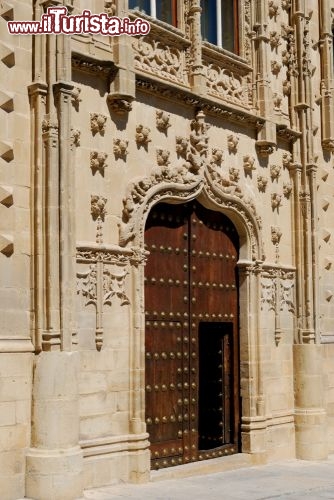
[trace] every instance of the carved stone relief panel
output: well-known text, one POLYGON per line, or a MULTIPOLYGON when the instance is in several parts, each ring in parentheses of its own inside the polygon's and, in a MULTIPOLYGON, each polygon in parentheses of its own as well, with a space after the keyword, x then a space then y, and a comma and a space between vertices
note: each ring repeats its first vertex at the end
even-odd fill
POLYGON ((152 74, 158 77, 184 86, 188 86, 188 81, 186 69, 186 60, 185 51, 178 41, 178 39, 173 40, 171 33, 167 41, 161 33, 161 39, 149 35, 144 37, 134 39, 132 44, 134 52, 135 69, 143 72, 152 74))

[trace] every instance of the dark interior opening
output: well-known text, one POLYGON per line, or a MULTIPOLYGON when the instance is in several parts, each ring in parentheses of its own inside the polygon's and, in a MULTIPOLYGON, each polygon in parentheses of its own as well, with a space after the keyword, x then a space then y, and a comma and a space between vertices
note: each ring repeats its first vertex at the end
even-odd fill
POLYGON ((232 372, 231 368, 233 359, 232 347, 233 343, 233 324, 226 322, 201 322, 199 326, 199 422, 198 437, 199 441, 198 446, 199 450, 208 450, 228 444, 233 441, 233 387, 232 372))

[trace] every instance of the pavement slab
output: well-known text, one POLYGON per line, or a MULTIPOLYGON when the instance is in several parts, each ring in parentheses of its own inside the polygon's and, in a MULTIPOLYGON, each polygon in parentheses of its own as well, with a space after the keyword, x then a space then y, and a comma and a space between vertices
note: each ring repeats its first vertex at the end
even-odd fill
POLYGON ((205 499, 212 500, 262 500, 277 499, 300 500, 305 499, 309 500, 334 499, 334 455, 331 455, 326 461, 311 461, 291 460, 258 466, 244 467, 239 469, 190 477, 155 481, 142 484, 117 484, 112 486, 85 491, 84 499, 91 500, 112 500, 121 499, 144 500, 201 500, 205 499))

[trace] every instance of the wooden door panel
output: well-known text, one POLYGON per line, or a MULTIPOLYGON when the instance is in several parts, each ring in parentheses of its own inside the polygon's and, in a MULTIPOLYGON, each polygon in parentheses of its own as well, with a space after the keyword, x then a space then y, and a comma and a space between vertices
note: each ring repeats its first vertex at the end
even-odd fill
POLYGON ((145 269, 146 363, 146 421, 151 443, 152 467, 157 468, 217 456, 230 451, 237 451, 238 397, 234 398, 234 394, 238 395, 238 351, 232 347, 237 344, 237 318, 238 312, 236 270, 238 238, 234 227, 225 216, 205 209, 195 201, 184 205, 171 205, 161 204, 154 208, 147 221, 145 236, 146 248, 151 252, 145 269))

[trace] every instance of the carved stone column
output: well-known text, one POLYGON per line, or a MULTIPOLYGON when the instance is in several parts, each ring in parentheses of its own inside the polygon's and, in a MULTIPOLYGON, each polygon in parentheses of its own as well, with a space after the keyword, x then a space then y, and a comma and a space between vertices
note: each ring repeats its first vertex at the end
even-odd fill
MULTIPOLYGON (((34 337, 36 353, 34 367, 32 406, 32 425, 31 446, 26 455, 26 496, 31 498, 68 500, 82 496, 82 451, 79 445, 78 383, 79 363, 79 354, 72 352, 72 338, 75 331, 73 320, 75 285, 74 169, 71 164, 71 101, 73 86, 71 82, 71 38, 63 35, 48 35, 37 39, 34 54, 34 83, 30 87, 31 105, 34 122, 32 143, 36 145, 33 153, 34 185, 34 278, 32 286, 34 290, 35 333, 34 337)), ((45 8, 67 4, 56 0, 36 2, 35 16, 39 17, 45 8)))
POLYGON ((259 110, 259 114, 266 119, 264 126, 259 130, 256 143, 257 150, 259 155, 266 157, 274 151, 274 147, 276 143, 276 126, 271 120, 271 114, 272 100, 270 88, 269 72, 268 49, 269 40, 268 25, 268 7, 267 2, 259 0, 256 3, 256 21, 255 25, 256 35, 253 39, 255 44, 256 61, 257 89, 257 103, 259 110))
POLYGON ((254 455, 257 461, 262 462, 266 461, 266 441, 267 423, 265 413, 265 404, 263 383, 262 350, 261 330, 259 322, 260 314, 260 285, 261 263, 239 261, 238 266, 240 286, 239 290, 240 310, 245 312, 240 317, 240 358, 242 414, 241 421, 242 451, 254 455))
POLYGON ((334 111, 333 94, 334 90, 333 71, 333 52, 332 30, 330 12, 330 4, 329 0, 320 0, 320 36, 319 45, 321 57, 322 78, 321 81, 321 98, 322 138, 322 144, 323 148, 330 151, 334 151, 334 111))
POLYGON ((192 89, 196 94, 203 95, 206 91, 206 85, 202 60, 202 48, 201 25, 201 14, 202 10, 200 4, 200 0, 191 0, 189 10, 188 19, 190 26, 190 34, 192 45, 192 68, 190 78, 192 89))
POLYGON ((316 266, 317 253, 315 235, 316 231, 315 227, 317 219, 315 198, 316 194, 314 150, 314 140, 312 132, 312 115, 313 99, 311 68, 311 48, 310 22, 312 14, 312 2, 296 0, 292 4, 292 16, 296 37, 296 58, 297 82, 295 106, 301 133, 300 139, 294 148, 295 160, 300 161, 300 165, 296 166, 293 177, 295 186, 295 242, 297 271, 297 300, 298 320, 296 343, 293 347, 294 355, 295 416, 296 440, 296 457, 303 459, 322 459, 327 456, 326 431, 326 417, 324 395, 324 384, 322 368, 322 354, 323 346, 317 344, 319 335, 316 330, 317 305, 316 266))

